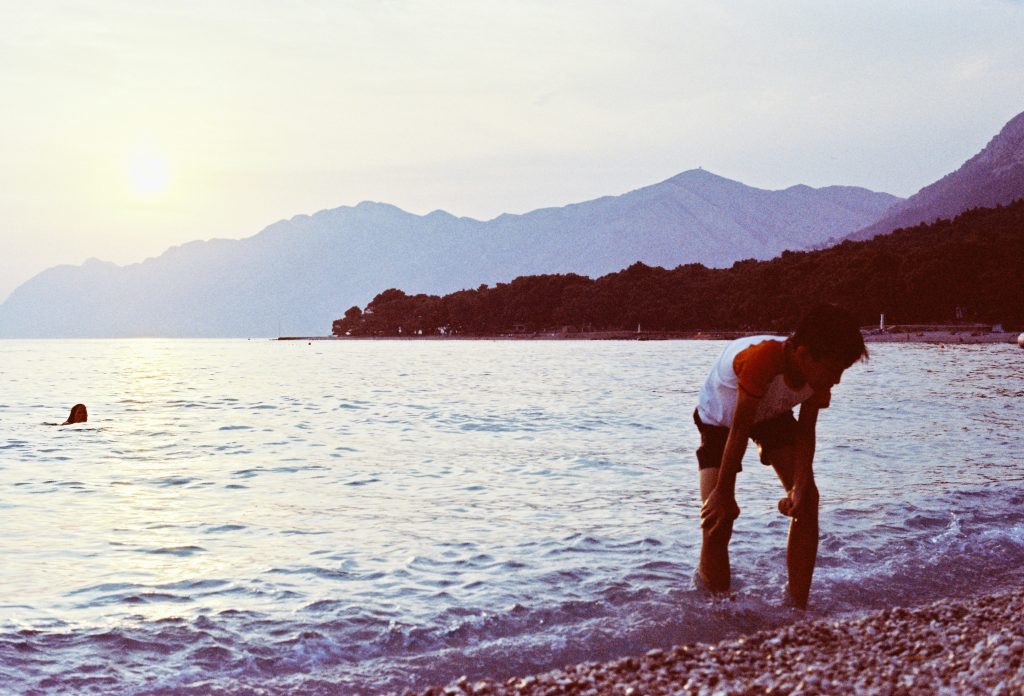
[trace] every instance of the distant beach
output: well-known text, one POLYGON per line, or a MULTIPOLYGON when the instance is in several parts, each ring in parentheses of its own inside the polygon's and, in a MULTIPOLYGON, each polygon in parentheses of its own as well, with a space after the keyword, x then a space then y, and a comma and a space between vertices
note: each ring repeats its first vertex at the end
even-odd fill
POLYGON ((465 677, 443 688, 433 687, 420 692, 425 696, 448 694, 623 694, 632 696, 663 694, 816 694, 820 693, 953 694, 1021 694, 1024 687, 1024 590, 959 601, 943 600, 919 607, 888 609, 845 620, 815 619, 712 644, 688 644, 604 663, 585 663, 533 676, 513 677, 498 683, 488 679, 472 681, 465 677))
MULTIPOLYGON (((315 341, 406 340, 455 341, 478 340, 580 340, 626 340, 649 341, 678 340, 727 340, 754 335, 771 335, 776 333, 770 330, 756 331, 718 331, 710 330, 693 332, 627 331, 580 332, 540 332, 485 335, 447 335, 349 336, 342 337, 328 336, 281 336, 274 340, 287 341, 315 341)), ((913 327, 895 327, 885 331, 865 332, 865 341, 871 343, 987 344, 1016 343, 1018 332, 985 332, 967 329, 920 329, 913 327)))
POLYGON ((1018 335, 1016 332, 991 332, 983 333, 967 331, 962 332, 945 330, 941 331, 895 331, 866 335, 864 341, 875 343, 911 342, 941 344, 982 344, 1015 343, 1018 335))

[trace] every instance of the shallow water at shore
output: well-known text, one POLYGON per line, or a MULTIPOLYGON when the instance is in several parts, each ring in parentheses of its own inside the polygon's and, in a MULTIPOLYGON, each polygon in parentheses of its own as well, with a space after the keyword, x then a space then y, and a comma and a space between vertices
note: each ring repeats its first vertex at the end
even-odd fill
POLYGON ((987 696, 1024 693, 1024 630, 1019 619, 1024 609, 1024 594, 1019 590, 957 600, 945 599, 921 606, 880 610, 845 619, 807 617, 786 626, 711 643, 677 645, 670 650, 656 649, 604 663, 585 662, 536 675, 511 677, 503 682, 487 679, 472 681, 463 676, 447 687, 427 687, 422 696, 439 696, 443 693, 486 693, 494 696, 575 693, 587 696, 612 693, 639 693, 649 696, 700 696, 711 693, 732 696, 769 693, 792 694, 946 694, 987 696))
MULTIPOLYGON (((445 682, 464 672, 501 677, 779 625, 794 619, 783 603, 785 519, 773 511, 782 488, 749 453, 737 492, 742 513, 733 547, 737 588, 730 600, 712 602, 691 586, 698 545, 692 410, 696 393, 722 342, 306 342, 136 340, 132 341, 0 342, 0 593, 0 672, 16 691, 232 689, 385 691, 445 682), (41 425, 62 421, 75 401, 88 403, 91 422, 64 428, 41 425)), ((823 540, 811 611, 831 615, 999 589, 1024 580, 1024 471, 1019 423, 1024 419, 1024 354, 1015 346, 876 345, 870 362, 850 369, 821 419, 816 470, 823 498, 823 540)))

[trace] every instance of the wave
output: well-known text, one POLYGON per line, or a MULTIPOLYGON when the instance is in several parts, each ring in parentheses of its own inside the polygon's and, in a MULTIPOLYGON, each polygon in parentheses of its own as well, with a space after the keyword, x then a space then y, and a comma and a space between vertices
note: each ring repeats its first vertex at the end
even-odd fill
MULTIPOLYGON (((805 615, 786 606, 783 593, 784 576, 775 554, 736 559, 737 581, 733 593, 714 599, 684 579, 693 569, 680 563, 648 561, 622 579, 599 587, 565 575, 550 579, 587 594, 547 605, 518 602, 499 611, 481 606, 449 607, 418 623, 408 623, 387 605, 370 606, 354 598, 311 601, 301 613, 275 617, 265 613, 235 610, 158 620, 128 620, 113 628, 59 627, 44 630, 6 626, 0 636, 0 664, 17 692, 107 692, 114 690, 141 693, 260 690, 271 694, 325 690, 388 692, 447 682, 471 668, 473 675, 500 678, 590 660, 602 660, 693 641, 713 641, 786 623, 805 615)), ((945 597, 962 597, 1021 584, 1024 575, 1024 519, 1011 515, 1000 525, 992 524, 986 513, 950 512, 943 518, 918 508, 905 522, 906 534, 869 546, 866 531, 846 542, 826 534, 814 588, 811 615, 842 615, 897 605, 919 604, 945 597)), ((225 581, 171 584, 158 589, 135 584, 101 584, 81 591, 125 604, 153 601, 187 602, 191 592, 225 592, 225 581)), ((312 567, 272 570, 270 574, 305 575, 343 580, 346 572, 312 567)), ((410 569, 443 567, 446 561, 416 556, 407 562, 410 569)), ((581 550, 602 543, 590 536, 574 536, 567 544, 581 550)), ((501 564, 488 554, 475 554, 469 565, 484 567, 501 564)))

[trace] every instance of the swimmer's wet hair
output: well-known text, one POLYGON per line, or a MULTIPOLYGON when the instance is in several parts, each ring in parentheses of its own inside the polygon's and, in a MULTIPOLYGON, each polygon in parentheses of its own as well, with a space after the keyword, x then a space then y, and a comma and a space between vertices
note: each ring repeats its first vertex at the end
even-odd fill
POLYGON ((61 425, 75 424, 76 423, 87 422, 88 418, 87 410, 85 404, 75 404, 71 409, 68 419, 61 425))
POLYGON ((835 359, 847 367, 860 360, 867 360, 868 353, 856 319, 846 310, 833 304, 821 304, 814 307, 804 315, 791 339, 794 346, 805 346, 816 359, 835 359))

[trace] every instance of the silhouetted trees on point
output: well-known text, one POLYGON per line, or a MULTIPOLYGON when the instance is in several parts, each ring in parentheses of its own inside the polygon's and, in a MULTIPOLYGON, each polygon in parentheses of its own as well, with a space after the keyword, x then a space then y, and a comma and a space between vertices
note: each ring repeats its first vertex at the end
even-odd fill
POLYGON ((558 330, 597 331, 649 330, 653 331, 752 330, 790 331, 804 311, 818 302, 833 302, 849 308, 864 325, 874 324, 884 312, 889 323, 949 323, 956 319, 1024 327, 1024 203, 1023 199, 1005 207, 970 210, 953 219, 901 230, 863 242, 846 242, 821 251, 787 252, 769 261, 743 260, 724 270, 691 263, 671 270, 637 263, 621 271, 594 279, 574 274, 525 276, 506 283, 463 290, 443 296, 411 295, 393 287, 377 295, 363 310, 354 306, 332 325, 337 336, 454 335, 487 335, 558 330))

